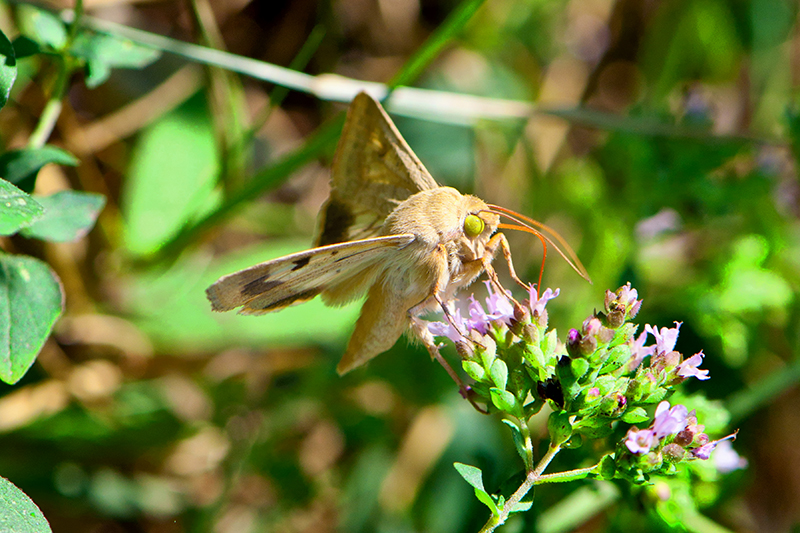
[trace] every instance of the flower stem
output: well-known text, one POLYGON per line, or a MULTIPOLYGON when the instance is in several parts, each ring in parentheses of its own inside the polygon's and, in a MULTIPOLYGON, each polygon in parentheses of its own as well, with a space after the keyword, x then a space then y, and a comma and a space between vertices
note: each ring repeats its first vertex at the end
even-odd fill
POLYGON ((542 473, 547 467, 561 448, 557 445, 555 446, 551 445, 536 467, 528 473, 525 480, 521 485, 504 504, 498 515, 493 515, 482 528, 479 533, 490 533, 505 522, 512 511, 520 502, 534 485, 541 479, 542 473))

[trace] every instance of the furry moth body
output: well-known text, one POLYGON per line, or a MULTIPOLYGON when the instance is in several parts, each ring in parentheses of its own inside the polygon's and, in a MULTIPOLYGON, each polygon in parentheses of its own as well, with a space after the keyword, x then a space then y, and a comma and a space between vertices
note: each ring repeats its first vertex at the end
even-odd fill
POLYGON ((238 307, 241 314, 260 314, 275 311, 320 295, 326 304, 341 305, 368 293, 345 353, 336 370, 342 375, 390 348, 410 326, 430 349, 435 341, 415 318, 420 313, 451 301, 459 289, 469 284, 485 270, 496 281, 490 262, 500 247, 512 267, 505 237, 497 232, 500 217, 480 199, 437 184, 404 140, 380 104, 362 92, 352 101, 333 163, 331 196, 321 210, 317 247, 262 263, 221 278, 205 291, 214 311, 228 311, 238 307))

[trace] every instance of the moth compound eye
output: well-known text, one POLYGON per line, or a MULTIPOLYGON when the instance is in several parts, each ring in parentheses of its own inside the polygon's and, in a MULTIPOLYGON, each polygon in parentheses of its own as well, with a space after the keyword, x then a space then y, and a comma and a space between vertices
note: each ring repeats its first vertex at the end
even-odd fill
POLYGON ((483 232, 485 225, 484 221, 480 217, 470 214, 465 217, 464 224, 464 232, 468 237, 473 238, 479 235, 483 232))

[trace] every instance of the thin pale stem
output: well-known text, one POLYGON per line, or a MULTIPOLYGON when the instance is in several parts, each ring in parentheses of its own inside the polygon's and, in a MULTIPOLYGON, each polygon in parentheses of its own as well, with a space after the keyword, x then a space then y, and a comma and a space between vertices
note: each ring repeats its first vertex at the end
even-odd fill
POLYGON ((492 532, 506 521, 511 512, 521 501, 534 485, 538 483, 542 476, 542 473, 561 449, 559 446, 550 446, 547 452, 542 458, 539 463, 533 470, 528 473, 525 480, 506 502, 498 515, 493 515, 482 528, 479 533, 488 533, 492 532))

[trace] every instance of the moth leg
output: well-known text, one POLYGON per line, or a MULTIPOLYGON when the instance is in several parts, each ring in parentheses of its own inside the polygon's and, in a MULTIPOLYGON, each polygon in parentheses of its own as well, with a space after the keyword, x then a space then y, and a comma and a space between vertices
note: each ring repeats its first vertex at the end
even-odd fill
POLYGON ((459 394, 464 398, 468 400, 475 409, 483 414, 489 414, 488 409, 483 408, 475 402, 475 394, 471 387, 463 382, 456 372, 441 354, 439 348, 427 327, 426 322, 414 316, 411 316, 411 328, 415 335, 421 341, 428 351, 432 359, 436 360, 445 370, 459 388, 459 394))

